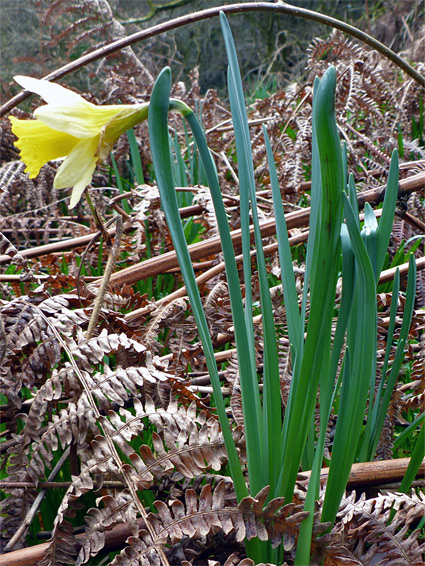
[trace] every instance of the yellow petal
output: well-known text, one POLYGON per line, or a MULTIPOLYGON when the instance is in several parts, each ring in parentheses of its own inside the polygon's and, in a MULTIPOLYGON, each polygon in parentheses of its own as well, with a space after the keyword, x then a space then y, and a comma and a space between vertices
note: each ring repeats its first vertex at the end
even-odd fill
POLYGON ((41 96, 48 104, 37 109, 34 114, 38 119, 51 128, 79 138, 87 138, 98 134, 100 130, 113 116, 121 111, 124 106, 116 105, 97 106, 87 101, 79 95, 55 83, 24 76, 16 76, 15 80, 26 89, 41 96))
POLYGON ((113 147, 121 135, 139 123, 146 119, 148 115, 149 103, 144 104, 120 106, 121 110, 107 122, 102 131, 100 141, 98 153, 99 161, 105 160, 108 156, 113 147))
POLYGON ((98 107, 85 101, 69 106, 63 105, 45 105, 35 110, 34 114, 37 118, 53 129, 64 132, 79 138, 89 138, 99 134, 103 126, 114 116, 121 111, 122 107, 117 105, 99 106, 98 107))
POLYGON ((65 105, 77 104, 84 100, 81 96, 67 89, 56 83, 44 80, 26 76, 19 76, 14 77, 15 81, 27 90, 41 96, 47 103, 65 105))
POLYGON ((62 158, 69 154, 80 141, 78 138, 69 135, 52 129, 47 126, 38 120, 20 120, 12 116, 10 119, 12 123, 12 131, 19 139, 14 143, 20 151, 21 158, 27 166, 25 171, 29 173, 30 178, 36 177, 42 166, 53 159, 62 158))
POLYGON ((83 193, 86 188, 91 182, 93 170, 89 176, 89 173, 76 184, 73 188, 70 201, 69 208, 70 209, 74 208, 80 200, 83 193))
POLYGON ((73 187, 70 204, 70 208, 73 208, 79 201, 85 189, 91 182, 93 173, 95 169, 97 161, 95 154, 99 141, 99 136, 87 139, 80 140, 73 150, 67 157, 58 170, 54 182, 54 187, 58 189, 73 187))

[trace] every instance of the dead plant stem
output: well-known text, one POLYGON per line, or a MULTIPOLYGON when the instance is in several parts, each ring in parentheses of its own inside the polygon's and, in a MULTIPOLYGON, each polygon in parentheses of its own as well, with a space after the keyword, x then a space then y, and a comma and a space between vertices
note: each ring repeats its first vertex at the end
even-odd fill
POLYGON ((86 336, 89 340, 93 335, 98 321, 101 308, 103 304, 103 300, 109 284, 111 277, 118 255, 121 243, 123 228, 122 217, 118 215, 116 219, 117 224, 114 242, 110 250, 105 270, 98 293, 97 294, 89 324, 86 336))
MULTIPOLYGON (((220 12, 224 12, 226 15, 231 14, 256 11, 261 12, 269 12, 298 17, 314 21, 339 30, 359 40, 389 59, 423 87, 425 87, 425 78, 408 63, 386 46, 363 31, 339 20, 320 13, 294 6, 281 1, 276 3, 264 2, 247 2, 215 7, 184 15, 149 28, 112 42, 85 55, 46 75, 44 80, 56 80, 93 62, 138 42, 189 24, 219 16, 220 12)), ((22 91, 3 105, 0 109, 0 118, 6 114, 18 104, 31 95, 29 91, 22 91)))
MULTIPOLYGON (((42 489, 38 494, 27 514, 17 530, 4 548, 2 552, 10 552, 30 525, 39 508, 46 493, 46 489, 42 489)), ((52 482, 61 469, 70 454, 70 446, 68 446, 49 475, 47 481, 52 482)), ((36 488, 32 482, 31 487, 36 488)))

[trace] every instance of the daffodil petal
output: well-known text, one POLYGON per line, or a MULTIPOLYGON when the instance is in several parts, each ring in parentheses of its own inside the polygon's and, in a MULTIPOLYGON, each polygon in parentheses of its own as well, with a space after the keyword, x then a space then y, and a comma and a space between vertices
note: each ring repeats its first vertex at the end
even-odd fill
POLYGON ((70 201, 69 210, 73 208, 78 204, 85 189, 90 184, 93 172, 91 174, 84 178, 76 184, 73 188, 70 201))
POLYGON ((111 118, 105 125, 102 131, 98 152, 99 160, 102 161, 106 159, 117 141, 122 134, 147 118, 148 116, 149 103, 143 103, 145 104, 132 105, 128 105, 121 107, 122 109, 111 118))
POLYGON ((77 104, 84 100, 80 95, 56 83, 31 77, 18 75, 13 78, 24 88, 42 97, 46 102, 51 104, 70 105, 77 104))
POLYGON ((34 115, 40 120, 50 127, 59 131, 62 131, 79 138, 87 138, 99 134, 101 129, 113 117, 121 112, 122 107, 117 105, 99 106, 84 101, 76 105, 69 106, 61 105, 49 105, 43 106, 35 110, 34 115))
POLYGON ((29 173, 30 179, 37 176, 42 166, 53 159, 62 158, 68 155, 80 141, 78 138, 69 135, 52 129, 47 126, 39 120, 20 120, 12 116, 10 119, 12 123, 12 131, 19 139, 14 143, 20 151, 21 158, 27 166, 25 171, 29 173))
POLYGON ((53 184, 57 189, 73 187, 70 205, 71 209, 78 203, 84 190, 90 183, 97 163, 105 159, 120 136, 133 126, 147 118, 149 104, 95 106, 71 91, 52 82, 21 76, 14 77, 20 85, 32 92, 39 94, 48 104, 35 110, 36 121, 24 121, 12 118, 13 130, 18 137, 17 147, 21 150, 21 155, 26 164, 31 177, 36 176, 44 163, 58 157, 66 157, 58 170, 53 184))
POLYGON ((90 184, 97 161, 95 154, 99 141, 99 136, 92 138, 81 140, 67 157, 58 170, 54 182, 54 187, 58 189, 73 187, 70 205, 71 209, 78 203, 85 188, 90 184))

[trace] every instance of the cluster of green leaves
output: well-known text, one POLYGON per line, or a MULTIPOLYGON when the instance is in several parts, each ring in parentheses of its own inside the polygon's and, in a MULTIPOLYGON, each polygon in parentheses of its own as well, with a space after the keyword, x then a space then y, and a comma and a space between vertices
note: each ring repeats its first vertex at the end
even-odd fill
MULTIPOLYGON (((257 209, 251 146, 242 85, 233 38, 225 16, 220 14, 228 59, 228 86, 235 135, 240 184, 240 216, 244 262, 245 297, 243 301, 235 257, 215 167, 200 125, 193 111, 180 101, 170 99, 172 72, 167 68, 158 76, 152 95, 149 116, 149 129, 153 160, 164 209, 202 342, 228 453, 230 469, 239 501, 248 494, 248 490, 229 425, 209 331, 195 279, 178 210, 168 130, 168 111, 181 112, 190 127, 198 148, 214 205, 221 239, 234 324, 243 406, 250 493, 255 494, 266 485, 270 486, 270 498, 282 496, 291 501, 299 468, 312 469, 305 509, 311 512, 300 533, 296 564, 306 564, 309 560, 314 504, 319 492, 320 471, 323 460, 326 431, 332 407, 337 407, 338 416, 322 519, 332 523, 335 519, 353 462, 373 459, 394 385, 401 365, 414 302, 416 273, 414 260, 411 254, 405 313, 394 362, 387 376, 387 366, 391 349, 399 287, 398 274, 394 283, 389 337, 382 376, 375 396, 377 316, 376 291, 390 237, 396 202, 398 179, 398 156, 393 154, 382 216, 379 225, 370 206, 366 205, 364 225, 360 225, 353 177, 348 178, 346 152, 339 142, 334 111, 336 72, 330 67, 321 80, 316 79, 314 91, 311 211, 303 295, 299 306, 285 218, 270 143, 264 127, 272 189, 293 371, 288 402, 282 419, 277 341, 257 209), (254 229, 264 333, 263 391, 259 388, 256 368, 252 314, 250 218, 254 229), (343 289, 335 334, 332 330, 335 313, 336 284, 342 273, 343 289), (320 430, 317 438, 314 427, 314 414, 319 390, 320 394, 320 430), (342 370, 337 371, 342 358, 342 370)), ((247 542, 247 552, 254 560, 280 563, 283 551, 254 540, 247 542)), ((413 478, 423 457, 423 444, 418 437, 414 456, 402 487, 413 478)))

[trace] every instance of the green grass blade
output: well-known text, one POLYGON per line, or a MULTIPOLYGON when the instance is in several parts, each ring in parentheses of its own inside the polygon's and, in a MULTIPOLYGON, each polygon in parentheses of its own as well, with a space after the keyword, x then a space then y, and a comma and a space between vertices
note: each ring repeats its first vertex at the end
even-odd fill
POLYGON ((284 459, 280 478, 282 493, 286 498, 291 498, 300 462, 313 416, 319 379, 324 367, 329 365, 331 333, 337 278, 340 260, 340 233, 342 218, 342 206, 343 170, 340 145, 335 121, 334 102, 336 79, 335 69, 331 67, 326 72, 317 88, 314 120, 317 128, 317 146, 312 149, 319 152, 322 187, 322 199, 316 203, 321 207, 317 214, 317 236, 314 240, 314 248, 310 287, 311 291, 310 314, 307 330, 307 335, 299 375, 294 375, 291 387, 292 391, 285 414, 283 434, 284 450, 284 459))
MULTIPOLYGON (((341 227, 341 239, 343 255, 343 266, 342 270, 343 284, 340 306, 333 344, 329 374, 329 379, 321 379, 320 384, 320 431, 307 494, 305 509, 311 512, 310 517, 303 523, 300 533, 300 537, 306 537, 311 534, 314 506, 319 490, 320 476, 328 423, 335 396, 339 389, 343 374, 350 367, 349 358, 342 367, 337 383, 330 378, 336 376, 352 304, 355 282, 354 255, 346 226, 344 223, 341 227)), ((299 559, 301 560, 300 564, 308 558, 300 552, 299 559)))
POLYGON ((376 429, 376 424, 380 400, 382 399, 385 382, 385 378, 387 371, 388 363, 392 347, 393 338, 396 320, 397 308, 399 294, 400 280, 399 269, 396 269, 396 272, 393 281, 392 297, 390 313, 390 317, 387 336, 387 343, 383 366, 381 370, 381 381, 377 392, 372 414, 372 429, 376 429))
POLYGON ((291 346, 292 360, 294 360, 298 352, 301 352, 301 344, 303 337, 300 331, 301 326, 300 313, 294 273, 286 223, 276 169, 269 137, 263 124, 263 132, 269 168, 274 210, 276 222, 276 228, 278 243, 282 282, 288 329, 288 333, 291 346))
MULTIPOLYGON (((344 340, 352 305, 352 301, 355 291, 355 282, 356 276, 354 256, 346 224, 342 224, 341 229, 342 257, 343 257, 342 276, 342 290, 337 323, 332 349, 331 364, 330 375, 336 375, 340 357, 343 346, 344 340)), ((337 389, 341 380, 341 374, 336 388, 337 389)))
POLYGON ((170 137, 170 142, 175 154, 175 176, 176 182, 179 186, 184 187, 188 186, 187 170, 186 165, 182 156, 178 138, 176 131, 174 137, 170 137))
POLYGON ((127 136, 129 143, 130 155, 133 166, 136 181, 139 185, 144 184, 144 177, 142 164, 139 150, 135 134, 134 129, 127 130, 127 136))
MULTIPOLYGON (((250 177, 246 169, 253 166, 244 162, 244 156, 248 150, 246 147, 246 135, 244 135, 243 143, 239 143, 238 149, 240 206, 240 222, 242 234, 243 271, 245 286, 245 310, 244 314, 249 348, 248 354, 251 359, 251 366, 255 368, 255 352, 254 331, 252 317, 253 308, 252 289, 249 283, 251 280, 251 257, 250 252, 251 248, 250 223, 249 189, 250 177)), ((235 108, 239 108, 236 99, 235 88, 232 88, 234 80, 229 64, 228 74, 229 96, 232 112, 232 121, 237 124, 241 122, 242 118, 237 116, 235 108)), ((259 469, 258 475, 255 473, 256 481, 260 482, 255 486, 261 489, 261 482, 260 478, 263 473, 259 469)), ((257 383, 257 376, 253 374, 250 378, 257 383)), ((224 31, 225 43, 227 36, 224 31)), ((228 33, 231 33, 229 28, 228 33)))
MULTIPOLYGON (((246 443, 249 460, 248 466, 251 473, 255 473, 255 467, 263 462, 263 447, 261 441, 261 430, 262 416, 259 391, 256 379, 255 366, 251 366, 251 357, 249 353, 249 345, 248 334, 245 323, 245 317, 238 271, 227 218, 218 181, 215 165, 208 147, 201 127, 193 111, 180 101, 171 101, 171 107, 182 113, 190 126, 199 151, 204 173, 208 181, 214 206, 222 247, 229 290, 240 376, 253 376, 253 379, 241 380, 241 389, 244 412, 244 419, 246 443)), ((245 542, 247 553, 257 561, 261 561, 261 551, 258 539, 245 542)))
MULTIPOLYGON (((231 31, 225 15, 221 12, 220 20, 228 61, 228 73, 227 73, 230 103, 232 112, 232 119, 235 129, 239 127, 239 142, 237 146, 240 201, 240 220, 242 235, 243 270, 245 285, 245 321, 249 347, 248 355, 251 359, 251 366, 255 368, 255 347, 252 314, 253 307, 251 282, 251 258, 250 253, 251 247, 250 238, 250 209, 249 205, 250 185, 252 181, 251 170, 253 168, 252 161, 245 157, 251 155, 251 149, 249 131, 246 122, 246 111, 244 106, 238 102, 243 98, 243 92, 236 52, 231 31)), ((256 465, 256 472, 250 472, 250 483, 254 482, 251 488, 256 492, 264 486, 262 478, 263 472, 262 467, 256 465)), ((257 376, 253 374, 250 378, 257 383, 257 376)), ((263 422, 257 424, 263 429, 263 422)), ((268 457, 264 458, 268 463, 268 457)))
POLYGON ((395 440, 393 444, 393 452, 398 449, 398 448, 404 441, 410 437, 417 427, 422 423, 425 418, 425 411, 424 411, 410 423, 408 427, 404 429, 402 433, 400 433, 395 440))
POLYGON ((400 485, 399 491, 402 493, 407 493, 411 485, 417 474, 425 456, 425 425, 422 424, 421 430, 416 441, 414 449, 411 455, 411 458, 409 464, 402 481, 400 485))
MULTIPOLYGON (((247 327, 250 350, 249 354, 254 366, 255 354, 255 348, 252 321, 252 291, 250 283, 251 277, 250 236, 249 232, 250 214, 249 205, 250 197, 255 190, 253 186, 253 167, 251 153, 251 146, 242 86, 235 47, 231 31, 225 15, 221 12, 220 19, 228 60, 228 82, 229 96, 235 135, 238 163, 240 198, 240 218, 242 233, 242 241, 244 261, 243 266, 245 285, 245 318, 247 327)), ((250 479, 251 489, 255 492, 266 485, 266 477, 268 477, 269 461, 267 445, 261 440, 266 450, 263 461, 263 466, 256 465, 257 472, 250 470, 250 479)))
MULTIPOLYGON (((223 32, 229 63, 228 84, 238 161, 240 181, 241 215, 246 214, 245 223, 249 225, 249 204, 251 200, 251 212, 254 229, 260 289, 260 298, 263 320, 264 349, 263 396, 263 433, 265 457, 262 464, 262 473, 258 480, 257 489, 270 484, 270 497, 274 497, 275 486, 280 472, 281 456, 280 434, 281 428, 281 412, 280 389, 277 343, 267 272, 258 217, 255 189, 255 184, 250 137, 244 97, 235 47, 229 26, 223 14, 221 18, 223 32), (242 212, 242 203, 246 204, 242 212)), ((246 287, 251 287, 249 283, 251 276, 251 258, 247 256, 244 265, 247 269, 245 275, 246 287)), ((252 318, 252 311, 246 314, 252 318)), ((253 347, 252 354, 254 358, 255 352, 253 347)))
MULTIPOLYGON (((120 175, 116 161, 114 156, 112 152, 111 151, 110 156, 110 157, 112 165, 116 180, 116 185, 119 191, 119 194, 123 194, 127 191, 124 188, 121 176, 120 175)), ((124 211, 129 215, 131 211, 130 206, 127 200, 126 199, 122 201, 122 206, 124 211)))
MULTIPOLYGON (((368 459, 372 460, 374 456, 384 422, 388 407, 390 403, 393 390, 395 386, 404 357, 404 351, 412 318, 416 293, 416 263, 413 254, 410 254, 409 265, 408 280, 405 305, 402 324, 395 356, 390 373, 386 382, 385 390, 381 398, 377 398, 376 403, 380 404, 377 413, 375 426, 371 433, 369 444, 368 459)), ((392 341, 392 335, 388 334, 388 339, 391 344, 392 341)), ((384 379, 384 374, 381 379, 384 379)))
POLYGON ((227 417, 211 340, 208 328, 184 235, 179 213, 173 180, 168 129, 169 96, 171 89, 171 72, 169 68, 165 68, 158 77, 152 93, 148 121, 152 155, 163 206, 186 286, 202 343, 216 402, 217 410, 228 455, 230 468, 238 498, 245 496, 247 491, 241 467, 227 417))
MULTIPOLYGON (((320 160, 316 131, 317 131, 316 121, 312 119, 312 164, 311 187, 311 196, 309 226, 309 236, 306 257, 303 291, 302 297, 300 319, 298 349, 296 356, 292 356, 293 375, 292 380, 294 384, 298 382, 303 358, 304 346, 304 336, 306 324, 306 309, 309 296, 310 286, 310 274, 314 269, 313 264, 315 264, 318 256, 319 243, 319 232, 318 227, 320 219, 320 205, 322 197, 322 186, 320 160)), ((320 85, 320 80, 317 76, 314 81, 313 104, 313 116, 317 111, 317 96, 320 85)), ((289 393, 287 404, 287 412, 293 404, 293 396, 295 387, 291 387, 289 393)), ((287 435, 287 423, 284 419, 284 427, 282 433, 282 439, 283 445, 285 448, 287 435)))
POLYGON ((398 154, 396 150, 394 150, 392 155, 389 172, 383 207, 383 211, 380 219, 377 240, 376 263, 377 261, 377 272, 379 275, 382 270, 390 239, 394 218, 398 192, 399 171, 398 154))
MULTIPOLYGON (((242 380, 251 380, 253 388, 258 387, 258 379, 256 374, 254 331, 252 317, 252 309, 253 309, 251 281, 250 230, 249 197, 250 192, 249 185, 251 181, 250 169, 254 166, 243 157, 250 154, 250 140, 249 131, 244 122, 243 118, 246 113, 245 108, 238 104, 238 100, 243 99, 243 92, 236 52, 230 27, 224 14, 220 12, 220 20, 228 61, 228 77, 229 95, 232 111, 232 120, 240 125, 240 135, 243 139, 239 143, 238 151, 240 202, 240 220, 242 235, 243 272, 245 284, 245 309, 244 316, 249 350, 245 353, 250 357, 250 362, 253 369, 251 375, 241 376, 241 390, 243 387, 242 380), (239 155, 242 150, 242 164, 239 160, 239 155)), ((252 459, 252 466, 250 470, 250 480, 251 488, 255 493, 264 486, 262 479, 263 471, 262 466, 252 459)), ((260 431, 260 437, 263 433, 262 419, 256 423, 260 431)))
MULTIPOLYGON (((319 221, 320 205, 322 194, 322 185, 319 152, 316 133, 317 127, 314 119, 312 122, 312 162, 310 215, 309 224, 309 237, 307 249, 304 283, 301 311, 300 327, 299 332, 304 334, 305 328, 305 315, 310 283, 310 275, 314 258, 316 257, 315 250, 317 251, 318 244, 317 240, 318 236, 317 227, 319 221)), ((316 108, 317 104, 317 94, 320 84, 320 80, 317 76, 314 83, 313 102, 313 115, 317 112, 316 108)), ((300 356, 302 352, 300 352, 298 363, 302 362, 300 356)))
POLYGON ((354 177, 352 173, 351 172, 349 176, 348 187, 348 193, 349 201, 357 218, 357 223, 360 227, 359 218, 358 220, 359 212, 359 208, 355 184, 354 177))
POLYGON ((111 151, 110 156, 110 157, 113 169, 116 179, 116 183, 117 187, 119 190, 120 194, 123 194, 125 191, 123 186, 121 177, 119 173, 117 164, 114 156, 112 152, 111 151))
POLYGON ((327 429, 333 402, 341 381, 343 373, 349 371, 350 363, 348 352, 345 362, 342 367, 337 384, 332 377, 336 375, 352 303, 352 298, 355 278, 354 265, 354 257, 344 223, 341 227, 341 239, 343 251, 343 287, 338 319, 333 343, 329 375, 320 376, 320 431, 316 446, 315 452, 304 509, 310 512, 309 517, 302 523, 298 540, 300 544, 296 554, 295 566, 303 566, 309 562, 310 542, 312 534, 315 505, 319 495, 321 469, 322 465, 327 429))
MULTIPOLYGON (((249 224, 249 205, 250 183, 252 183, 253 173, 252 159, 246 159, 247 156, 251 156, 251 145, 245 106, 240 103, 244 98, 237 56, 232 34, 226 17, 222 11, 220 14, 220 22, 224 40, 228 62, 228 73, 227 73, 229 92, 229 96, 232 112, 232 119, 234 124, 238 124, 239 129, 238 166, 240 194, 240 217, 242 233, 242 242, 244 258, 244 277, 246 282, 250 281, 251 275, 251 268, 248 264, 249 251, 250 247, 249 224), (242 164, 239 160, 239 155, 243 160, 242 164)), ((250 285, 247 285, 245 302, 246 306, 247 316, 252 317, 252 295, 250 285)))
MULTIPOLYGON (((191 129, 198 148, 210 189, 219 230, 227 277, 235 334, 235 340, 237 349, 239 368, 241 376, 255 375, 255 367, 251 368, 251 359, 248 353, 249 349, 239 277, 227 218, 223 203, 214 162, 206 143, 202 129, 193 111, 183 103, 179 101, 171 100, 171 108, 180 112, 186 119, 191 129)), ((250 457, 261 464, 262 460, 262 447, 259 423, 261 424, 261 410, 258 386, 252 379, 247 379, 241 385, 244 411, 246 442, 250 447, 250 457)))
POLYGON ((353 302, 352 318, 355 322, 352 326, 347 341, 351 361, 349 371, 345 369, 342 384, 342 390, 332 455, 325 498, 322 515, 322 521, 334 521, 340 501, 346 487, 352 464, 355 458, 356 448, 360 437, 371 376, 374 372, 376 325, 376 291, 374 275, 368 254, 358 227, 358 218, 355 214, 346 195, 344 193, 344 207, 351 244, 356 258, 357 274, 356 296, 353 302))
POLYGON ((344 183, 344 188, 345 190, 345 185, 348 181, 348 160, 347 149, 347 145, 345 141, 343 141, 341 150, 342 154, 343 175, 344 183))

